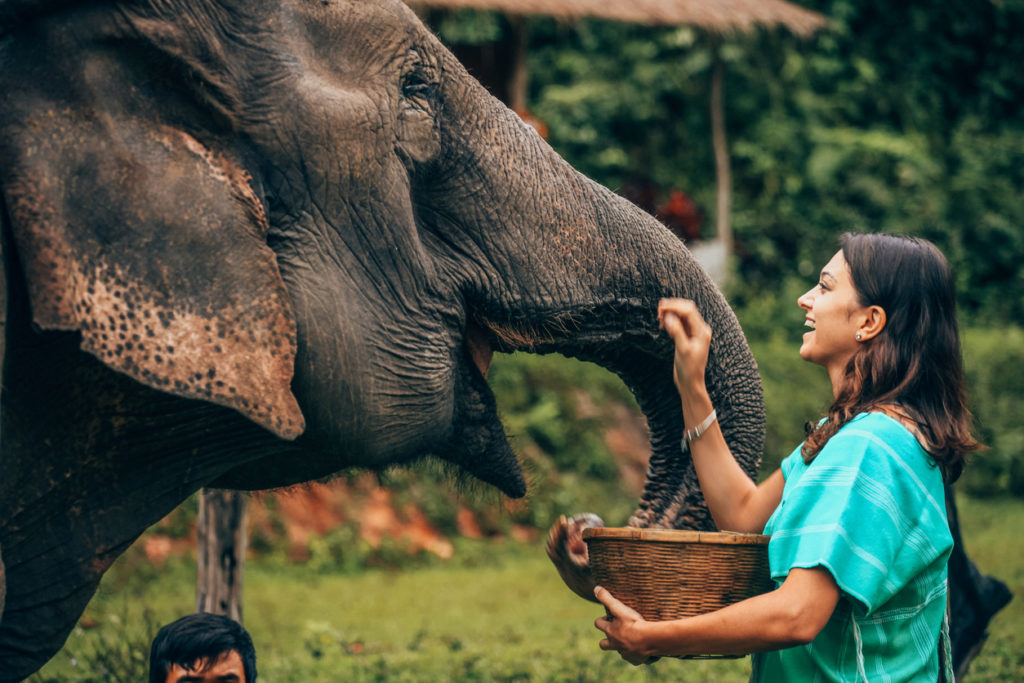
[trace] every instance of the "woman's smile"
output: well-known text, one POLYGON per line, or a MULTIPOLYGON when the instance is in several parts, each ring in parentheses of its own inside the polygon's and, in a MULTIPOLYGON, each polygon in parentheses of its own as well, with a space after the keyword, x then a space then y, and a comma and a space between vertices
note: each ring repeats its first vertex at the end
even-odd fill
POLYGON ((800 354, 803 359, 824 366, 832 377, 838 377, 845 371, 846 365, 857 349, 859 344, 856 335, 863 321, 862 313, 865 309, 854 286, 849 267, 840 250, 822 269, 818 283, 798 299, 798 305, 807 312, 804 324, 807 329, 803 334, 800 354))

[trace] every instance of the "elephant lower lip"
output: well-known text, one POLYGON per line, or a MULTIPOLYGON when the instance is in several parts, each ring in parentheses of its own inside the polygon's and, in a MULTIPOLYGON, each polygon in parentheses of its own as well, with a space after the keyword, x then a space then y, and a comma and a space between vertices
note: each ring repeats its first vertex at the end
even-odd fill
MULTIPOLYGON (((481 372, 474 372, 467 359, 459 365, 455 380, 455 401, 452 430, 446 442, 435 452, 439 457, 459 466, 480 480, 495 486, 514 499, 526 494, 526 484, 517 459, 508 442, 498 415, 494 397, 481 372)), ((491 357, 488 349, 486 361, 491 357)))
POLYGON ((465 343, 471 358, 483 377, 486 379, 493 354, 493 350, 488 341, 485 329, 470 320, 467 324, 464 335, 465 343))

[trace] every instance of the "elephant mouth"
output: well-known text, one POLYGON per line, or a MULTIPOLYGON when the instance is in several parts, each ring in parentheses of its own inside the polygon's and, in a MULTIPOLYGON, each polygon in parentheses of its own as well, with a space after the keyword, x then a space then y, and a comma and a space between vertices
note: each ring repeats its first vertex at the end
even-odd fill
POLYGON ((465 346, 467 351, 474 364, 482 376, 486 379, 493 355, 493 350, 486 329, 472 320, 468 320, 464 334, 465 346))
POLYGON ((509 444, 499 417, 495 400, 486 379, 493 353, 526 352, 540 354, 555 353, 596 364, 619 376, 637 399, 651 429, 652 460, 677 457, 682 426, 679 418, 679 401, 671 380, 671 346, 658 329, 654 313, 657 303, 632 301, 586 307, 542 315, 536 324, 513 321, 510 316, 470 316, 464 331, 463 350, 465 357, 456 379, 456 406, 452 436, 440 457, 457 464, 479 479, 494 485, 511 497, 521 497, 526 490, 521 468, 509 444))
POLYGON ((493 485, 510 497, 521 498, 526 494, 526 484, 520 465, 509 443, 498 415, 495 397, 485 379, 493 353, 486 329, 477 323, 469 322, 464 332, 463 359, 455 365, 453 414, 451 431, 447 439, 435 453, 437 457, 452 463, 484 482, 493 485))

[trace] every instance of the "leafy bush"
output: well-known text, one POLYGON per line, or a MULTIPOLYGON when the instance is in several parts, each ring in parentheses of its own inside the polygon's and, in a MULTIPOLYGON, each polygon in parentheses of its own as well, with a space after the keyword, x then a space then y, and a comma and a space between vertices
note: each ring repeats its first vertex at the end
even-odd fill
POLYGON ((804 425, 809 421, 814 422, 824 414, 831 400, 830 385, 826 374, 822 368, 802 360, 799 355, 799 343, 779 335, 775 335, 764 341, 750 343, 757 362, 764 388, 767 425, 764 455, 761 469, 763 473, 768 474, 778 467, 782 459, 789 455, 804 438, 804 425))
POLYGON ((783 32, 738 33, 716 38, 688 27, 650 27, 590 19, 570 24, 532 19, 529 108, 547 124, 550 144, 583 173, 619 192, 635 181, 647 183, 663 202, 672 189, 684 189, 711 219, 714 213, 715 182, 708 101, 715 44, 725 65, 724 106, 732 169, 732 223, 740 272, 749 289, 736 293, 740 299, 777 286, 786 276, 822 265, 836 247, 836 236, 846 230, 880 230, 925 236, 939 244, 957 268, 962 309, 973 319, 991 322, 1024 319, 1024 201, 1023 76, 1017 65, 1024 59, 1024 43, 1016 38, 1024 27, 1024 6, 1020 2, 950 3, 937 0, 896 4, 883 0, 810 0, 804 4, 827 15, 830 27, 805 41, 783 32))
POLYGON ((68 669, 73 673, 68 677, 53 677, 43 674, 38 674, 29 679, 33 683, 126 683, 137 683, 149 679, 149 654, 151 642, 161 625, 149 609, 143 611, 141 622, 129 617, 125 611, 113 611, 103 615, 102 620, 89 625, 96 631, 92 638, 85 638, 82 622, 76 626, 70 640, 77 644, 73 652, 68 649, 63 650, 61 654, 65 658, 68 669))
POLYGON ((1024 496, 1024 372, 1024 329, 1017 327, 999 329, 968 329, 964 335, 964 354, 970 406, 976 418, 977 436, 989 448, 978 453, 969 461, 960 487, 974 495, 1003 495, 1024 496))

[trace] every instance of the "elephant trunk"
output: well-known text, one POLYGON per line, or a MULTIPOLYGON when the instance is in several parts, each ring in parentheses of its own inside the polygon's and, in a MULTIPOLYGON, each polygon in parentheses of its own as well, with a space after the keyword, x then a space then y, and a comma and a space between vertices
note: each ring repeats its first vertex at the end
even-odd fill
POLYGON ((690 457, 679 448, 684 427, 680 401, 672 380, 673 344, 659 329, 655 310, 662 297, 684 297, 694 300, 713 332, 706 382, 732 452, 748 475, 756 476, 762 450, 765 422, 762 390, 756 365, 736 318, 718 288, 678 238, 646 212, 572 169, 530 128, 496 100, 476 91, 447 96, 448 106, 473 106, 475 111, 460 111, 452 117, 481 123, 457 141, 445 140, 444 147, 461 150, 427 172, 417 183, 417 194, 430 200, 418 202, 425 225, 442 225, 459 254, 438 253, 437 263, 455 265, 448 270, 466 304, 468 320, 489 333, 491 347, 500 351, 557 352, 601 365, 619 375, 636 396, 651 428, 652 456, 644 493, 630 525, 675 528, 713 529, 690 457), (476 241, 482 234, 491 240, 485 248, 476 241), (487 252, 487 259, 475 260, 472 254, 487 252))

